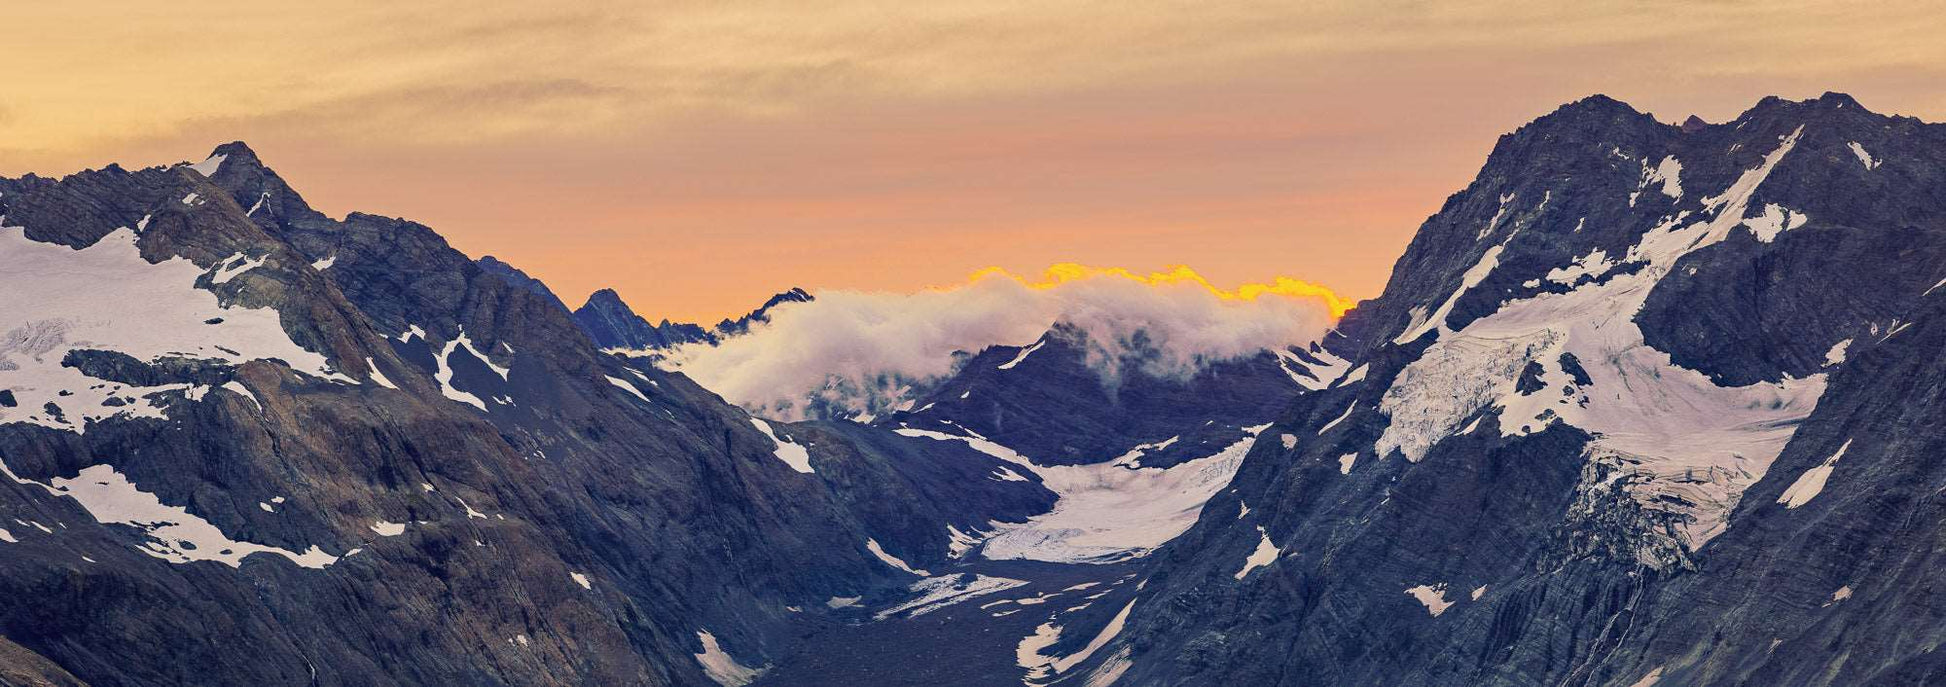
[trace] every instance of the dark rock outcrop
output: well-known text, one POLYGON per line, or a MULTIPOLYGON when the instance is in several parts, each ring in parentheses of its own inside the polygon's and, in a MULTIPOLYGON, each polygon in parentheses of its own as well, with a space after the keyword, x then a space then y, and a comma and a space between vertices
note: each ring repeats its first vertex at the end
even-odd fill
MULTIPOLYGON (((426 226, 357 212, 337 221, 314 211, 247 147, 228 143, 203 165, 0 181, 0 215, 28 240, 88 248, 115 231, 131 236, 144 261, 207 272, 154 299, 214 299, 230 310, 185 331, 223 332, 222 320, 268 311, 292 345, 323 358, 322 370, 236 352, 259 342, 210 339, 203 344, 232 358, 117 348, 110 340, 70 342, 23 329, 0 345, 0 389, 46 391, 47 379, 87 378, 42 408, 0 407, 0 676, 13 680, 107 684, 706 684, 702 631, 732 660, 754 669, 789 651, 805 632, 858 613, 826 604, 834 597, 890 598, 913 579, 867 550, 867 540, 919 567, 946 559, 949 525, 1020 520, 1048 509, 1054 496, 1036 481, 971 480, 1002 464, 969 448, 857 426, 763 424, 681 376, 602 353, 556 301, 461 254, 426 226), (107 396, 99 407, 74 405, 82 393, 107 396), (31 352, 57 346, 73 348, 57 360, 31 352), (8 376, 35 363, 43 377, 8 376)), ((129 307, 84 291, 60 296, 58 316, 85 320, 129 307)))
POLYGON ((718 340, 718 336, 694 324, 672 323, 665 319, 659 324, 651 324, 628 307, 613 289, 603 289, 593 293, 582 307, 573 312, 575 323, 601 348, 637 351, 657 351, 688 343, 715 344, 718 340))
MULTIPOLYGON (((1325 345, 1356 368, 1340 386, 1298 396, 1256 445, 1228 490, 1211 501, 1198 524, 1154 557, 1145 589, 1116 640, 1071 672, 1121 671, 1120 684, 1673 685, 1898 685, 1938 683, 1946 665, 1930 648, 1946 640, 1936 586, 1924 580, 1939 563, 1941 414, 1946 263, 1946 127, 1872 113, 1840 93, 1804 102, 1767 99, 1733 121, 1682 130, 1599 95, 1564 107, 1502 138, 1475 181, 1427 220, 1397 265, 1383 295, 1350 313, 1325 345)), ((1068 628, 1086 637, 1109 619, 1098 610, 1092 626, 1068 628)))
POLYGON ((546 284, 530 276, 523 271, 491 255, 480 257, 476 262, 484 271, 498 276, 512 285, 525 289, 558 306, 564 311, 568 308, 552 291, 546 284))
POLYGON ((1090 363, 1086 334, 1071 326, 1059 325, 1030 346, 993 346, 965 360, 955 375, 932 386, 916 402, 916 408, 877 419, 878 425, 910 427, 959 434, 967 429, 1048 465, 1070 465, 1113 461, 1140 447, 1139 466, 1164 467, 1209 456, 1248 434, 1247 428, 1272 421, 1279 410, 1307 388, 1320 387, 1336 378, 1327 365, 1303 351, 1286 352, 1287 359, 1269 352, 1234 360, 1214 362, 1185 377, 1152 373, 1135 360, 1125 360, 1109 373, 1090 363))

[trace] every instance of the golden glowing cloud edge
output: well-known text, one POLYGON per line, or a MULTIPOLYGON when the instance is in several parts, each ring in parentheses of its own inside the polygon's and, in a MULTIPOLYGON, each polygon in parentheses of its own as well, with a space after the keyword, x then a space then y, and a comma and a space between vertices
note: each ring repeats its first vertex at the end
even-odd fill
POLYGON ((1039 280, 1030 279, 997 266, 981 269, 969 276, 968 283, 990 278, 1008 278, 1036 290, 1051 289, 1066 283, 1093 278, 1121 278, 1152 286, 1194 285, 1202 287, 1222 300, 1235 301, 1252 301, 1267 295, 1318 301, 1326 306, 1335 321, 1356 305, 1355 301, 1340 296, 1329 288, 1319 284, 1280 275, 1268 283, 1255 282, 1242 284, 1230 290, 1220 288, 1186 265, 1171 265, 1165 271, 1142 274, 1123 268, 1113 267, 1098 267, 1069 262, 1055 264, 1046 269, 1039 280))

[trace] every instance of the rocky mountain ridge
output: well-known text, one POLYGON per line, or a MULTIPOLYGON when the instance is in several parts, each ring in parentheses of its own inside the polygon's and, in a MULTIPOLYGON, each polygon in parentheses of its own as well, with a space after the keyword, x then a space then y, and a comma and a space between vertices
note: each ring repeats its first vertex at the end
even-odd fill
POLYGON ((1935 589, 1912 582, 1936 555, 1941 507, 1933 419, 1945 384, 1935 348, 1946 266, 1946 127, 1872 113, 1841 93, 1801 102, 1767 99, 1733 121, 1684 130, 1600 95, 1570 104, 1502 138, 1476 179, 1422 226, 1380 297, 1351 312, 1325 346, 1354 367, 1337 386, 1297 397, 1245 459, 1230 489, 1212 499, 1195 527, 1154 556, 1143 595, 1121 619, 1099 613, 1087 627, 1114 626, 1115 639, 1067 674, 1116 675, 1125 684, 1837 685, 1937 683, 1943 676, 1935 589))
POLYGON ((245 145, 230 143, 196 165, 0 180, 0 257, 10 265, 0 301, 33 304, 0 320, 0 385, 15 402, 0 405, 0 628, 13 670, 95 684, 707 684, 746 681, 806 634, 906 596, 913 570, 949 560, 954 530, 1027 519, 1054 500, 1035 478, 988 479, 1006 463, 970 448, 854 426, 780 425, 753 418, 678 375, 601 353, 552 299, 486 270, 417 223, 354 212, 339 221, 314 211, 245 145))

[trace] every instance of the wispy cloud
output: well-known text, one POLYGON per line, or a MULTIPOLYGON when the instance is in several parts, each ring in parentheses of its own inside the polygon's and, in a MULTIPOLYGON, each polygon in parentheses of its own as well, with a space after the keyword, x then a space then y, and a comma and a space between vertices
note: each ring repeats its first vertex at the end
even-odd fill
POLYGON ((1133 364, 1157 376, 1187 376, 1212 363, 1315 340, 1333 320, 1328 299, 1303 290, 1261 294, 1248 288, 1218 289, 1191 273, 1143 274, 1061 265, 1042 282, 995 271, 982 272, 963 284, 908 293, 821 291, 813 302, 787 304, 774 310, 771 323, 719 346, 693 345, 675 350, 668 363, 730 400, 772 417, 801 420, 809 406, 819 404, 872 413, 888 412, 890 404, 910 397, 902 389, 943 378, 962 362, 956 353, 975 354, 993 345, 1031 345, 1059 321, 1078 333, 1092 367, 1111 381, 1133 364))

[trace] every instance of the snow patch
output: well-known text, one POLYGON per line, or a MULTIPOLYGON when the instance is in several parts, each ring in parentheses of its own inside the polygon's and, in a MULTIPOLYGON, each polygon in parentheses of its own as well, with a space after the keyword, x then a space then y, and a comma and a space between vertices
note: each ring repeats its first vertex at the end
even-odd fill
POLYGON ((1281 368, 1287 376, 1304 389, 1313 391, 1327 388, 1331 383, 1344 375, 1346 369, 1350 368, 1350 362, 1333 354, 1319 346, 1314 346, 1310 354, 1316 361, 1306 360, 1287 348, 1278 348, 1273 351, 1279 360, 1281 368))
POLYGON ((1137 600, 1131 599, 1088 644, 1075 653, 1067 656, 1044 655, 1040 651, 1058 643, 1063 628, 1050 622, 1039 625, 1034 634, 1025 638, 1017 647, 1016 655, 1018 664, 1029 671, 1025 681, 1030 685, 1043 684, 1050 679, 1064 674, 1085 661, 1115 638, 1122 630, 1137 600))
MULTIPOLYGON (((459 390, 452 386, 454 372, 449 363, 449 358, 461 345, 459 338, 447 342, 436 358, 437 368, 435 374, 435 380, 439 385, 442 395, 452 400, 471 405, 484 412, 486 408, 485 403, 479 397, 467 392, 459 390)), ((423 336, 423 332, 414 325, 413 333, 423 336)))
POLYGON ((1001 523, 981 551, 985 558, 996 560, 1017 559, 1072 563, 1107 563, 1144 556, 1186 531, 1196 520, 1208 499, 1229 484, 1264 425, 1243 428, 1248 435, 1211 456, 1163 468, 1132 468, 1104 463, 1068 466, 1040 466, 1012 450, 977 436, 962 436, 908 428, 895 430, 900 435, 966 443, 971 447, 1036 474, 1059 497, 1053 510, 1020 523, 1001 523))
POLYGON ((379 370, 373 358, 367 356, 367 367, 369 376, 372 381, 378 385, 385 388, 397 390, 397 386, 379 370))
POLYGON ((1780 496, 1778 503, 1785 505, 1787 509, 1794 509, 1807 504, 1823 490, 1836 464, 1842 457, 1852 442, 1848 439, 1836 452, 1820 464, 1805 471, 1780 496))
POLYGON ((189 169, 193 169, 205 177, 212 177, 220 168, 228 156, 220 153, 207 158, 202 162, 186 165, 189 169))
POLYGON ((1876 169, 1882 162, 1882 160, 1875 159, 1859 142, 1853 141, 1848 143, 1849 148, 1868 171, 1876 169))
POLYGON ((918 580, 908 588, 920 596, 874 614, 875 620, 883 620, 905 612, 908 617, 918 617, 977 597, 1027 585, 1027 581, 1015 579, 976 575, 970 581, 964 580, 962 575, 945 575, 918 580))
POLYGON ((990 532, 975 529, 971 532, 960 531, 955 525, 948 524, 946 528, 949 539, 948 545, 950 558, 958 559, 963 557, 982 542, 990 532))
POLYGON ((773 455, 799 473, 811 474, 815 472, 810 460, 808 449, 774 433, 770 425, 762 419, 751 417, 752 424, 774 443, 773 455))
POLYGON ((1444 583, 1429 585, 1422 585, 1406 589, 1404 592, 1423 604, 1432 617, 1437 617, 1455 603, 1444 598, 1447 587, 1444 583))
MULTIPOLYGON (((248 555, 262 553, 282 556, 303 568, 322 569, 339 560, 314 545, 302 553, 231 539, 211 523, 188 512, 186 508, 163 504, 154 494, 142 491, 112 466, 98 464, 83 469, 73 478, 57 478, 45 483, 19 478, 4 463, 0 463, 0 473, 16 483, 41 487, 53 495, 71 497, 100 523, 131 526, 149 538, 136 549, 148 555, 178 564, 200 561, 215 561, 237 568, 248 555)), ((36 525, 46 533, 48 528, 36 525)))
POLYGON ((1023 361, 1030 355, 1040 349, 1045 343, 1044 339, 1035 342, 1032 346, 1022 350, 1012 359, 1005 363, 998 365, 996 369, 1005 370, 1011 370, 1023 361))
POLYGON ((1745 219, 1744 225, 1749 228, 1758 240, 1765 243, 1770 243, 1782 232, 1803 226, 1810 219, 1802 213, 1793 211, 1775 203, 1765 204, 1763 212, 1760 216, 1745 219))
POLYGON ((1163 441, 1137 445, 1111 463, 1115 465, 1140 468, 1140 460, 1147 452, 1165 450, 1180 440, 1180 434, 1163 441))
MULTIPOLYGON (((1683 193, 1680 183, 1681 163, 1673 156, 1667 156, 1654 168, 1648 167, 1645 159, 1643 163, 1643 171, 1640 189, 1647 189, 1652 185, 1661 184, 1660 192, 1673 199, 1680 199, 1683 193)), ((1634 207, 1637 194, 1631 194, 1630 205, 1634 207)))
MULTIPOLYGON (((464 347, 474 357, 502 377, 504 381, 510 381, 510 369, 496 364, 486 355, 478 350, 465 332, 463 327, 461 327, 454 341, 460 346, 464 347)), ((449 341, 448 352, 451 352, 452 342, 449 341)))
POLYGON ((1274 545, 1263 526, 1259 525, 1257 529, 1260 534, 1260 541, 1255 549, 1246 559, 1242 568, 1233 575, 1236 580, 1242 580, 1254 569, 1267 566, 1276 561, 1282 550, 1274 545))
POLYGON ((1460 286, 1430 315, 1421 320, 1416 318, 1425 311, 1419 307, 1414 307, 1415 324, 1392 341, 1398 345, 1404 345, 1417 339, 1429 331, 1447 332, 1445 322, 1459 298, 1483 281, 1497 266, 1499 257, 1505 246, 1504 242, 1486 250, 1478 262, 1463 274, 1460 286))
POLYGON ((624 379, 612 376, 604 376, 607 381, 616 387, 620 388, 646 403, 650 401, 647 396, 631 383, 624 379))
POLYGON ((214 269, 211 279, 211 284, 224 284, 241 274, 261 266, 267 262, 268 254, 253 259, 248 257, 243 252, 238 252, 227 258, 214 269))
POLYGON ((119 417, 164 418, 160 395, 170 392, 199 397, 200 391, 184 383, 137 387, 91 377, 61 364, 67 353, 79 350, 117 351, 149 364, 168 358, 191 358, 235 365, 257 359, 278 359, 300 373, 337 380, 325 357, 297 346, 283 329, 279 313, 271 308, 223 307, 215 293, 194 286, 208 271, 181 257, 150 263, 141 256, 135 231, 122 227, 81 249, 29 240, 21 227, 4 226, 4 216, 0 219, 0 304, 0 388, 14 393, 16 407, 0 407, 0 424, 23 422, 81 434, 90 421, 119 417), (46 410, 51 403, 59 413, 46 410))
POLYGON ((263 410, 263 406, 261 402, 249 389, 239 382, 232 380, 222 384, 220 388, 233 392, 247 399, 261 411, 263 410))
POLYGON ((925 577, 931 574, 926 570, 914 568, 903 560, 886 552, 875 539, 868 538, 866 544, 869 551, 882 562, 894 568, 910 574, 925 577))
POLYGON ((1320 428, 1318 432, 1319 437, 1323 435, 1331 429, 1351 416, 1357 407, 1357 402, 1354 400, 1340 415, 1320 428))
POLYGON ((739 663, 723 650, 714 636, 706 630, 697 630, 697 636, 703 647, 703 652, 694 655, 708 677, 723 687, 742 687, 754 681, 763 674, 764 669, 747 667, 739 663))
POLYGON ((1853 339, 1848 338, 1834 344, 1832 348, 1827 352, 1825 366, 1831 366, 1841 364, 1846 361, 1847 350, 1853 339))
POLYGON ((1824 375, 1737 387, 1719 387, 1704 374, 1675 365, 1667 354, 1647 346, 1634 320, 1654 286, 1684 255, 1722 240, 1744 222, 1749 197, 1797 142, 1801 128, 1721 194, 1703 200, 1711 218, 1687 223, 1689 212, 1680 213, 1644 234, 1622 262, 1645 262, 1643 269, 1561 293, 1547 293, 1505 303, 1495 312, 1434 343, 1400 373, 1381 399, 1380 410, 1391 420, 1374 447, 1382 457, 1396 450, 1415 462, 1467 420, 1488 407, 1500 407, 1500 430, 1505 437, 1528 434, 1560 421, 1595 435, 1587 451, 1590 459, 1610 463, 1630 477, 1621 486, 1646 509, 1682 514, 1672 534, 1644 533, 1651 537, 1674 536, 1693 551, 1721 532, 1743 489, 1759 480, 1824 390, 1824 375), (1543 390, 1530 394, 1518 393, 1517 382, 1530 363, 1543 367, 1543 390), (1592 383, 1580 385, 1562 368, 1561 355, 1572 354, 1592 383))
POLYGON ((1596 248, 1586 255, 1576 259, 1569 266, 1551 269, 1544 279, 1551 282, 1568 285, 1572 285, 1584 277, 1597 277, 1604 274, 1616 264, 1602 249, 1596 248))
POLYGON ((1664 671, 1664 667, 1657 667, 1649 672, 1636 682, 1631 684, 1630 687, 1652 687, 1659 682, 1663 675, 1664 671))

